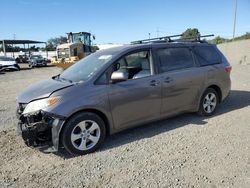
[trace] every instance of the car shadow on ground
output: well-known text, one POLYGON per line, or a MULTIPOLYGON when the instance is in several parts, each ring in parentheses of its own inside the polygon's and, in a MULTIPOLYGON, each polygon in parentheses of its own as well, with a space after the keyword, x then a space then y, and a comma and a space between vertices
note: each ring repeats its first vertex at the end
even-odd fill
POLYGON ((15 72, 19 70, 11 69, 5 69, 1 71, 0 74, 6 74, 8 72, 15 72))
MULTIPOLYGON (((200 116, 195 113, 188 113, 180 115, 164 120, 158 121, 153 123, 145 124, 141 126, 134 128, 129 129, 113 135, 109 136, 99 150, 100 152, 107 150, 142 139, 149 138, 159 134, 179 128, 189 124, 204 125, 208 122, 206 121, 209 117, 200 116)), ((223 103, 219 105, 217 111, 212 117, 220 116, 226 113, 246 107, 250 106, 250 91, 232 90, 227 99, 223 103)), ((70 158, 74 156, 68 154, 64 151, 59 151, 58 155, 64 158, 70 158)))

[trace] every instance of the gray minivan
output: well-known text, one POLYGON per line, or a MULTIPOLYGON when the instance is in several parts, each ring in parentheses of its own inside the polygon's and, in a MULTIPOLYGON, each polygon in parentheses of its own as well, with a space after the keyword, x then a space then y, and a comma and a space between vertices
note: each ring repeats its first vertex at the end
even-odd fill
POLYGON ((158 42, 152 43, 129 45, 98 51, 88 56, 61 73, 49 79, 30 86, 17 97, 18 107, 17 113, 19 119, 18 130, 27 145, 45 150, 58 151, 59 148, 64 148, 72 154, 85 154, 95 151, 103 142, 106 136, 132 127, 186 112, 197 112, 202 115, 209 116, 214 113, 218 105, 228 96, 231 85, 230 76, 231 66, 221 52, 213 45, 201 42, 158 42))

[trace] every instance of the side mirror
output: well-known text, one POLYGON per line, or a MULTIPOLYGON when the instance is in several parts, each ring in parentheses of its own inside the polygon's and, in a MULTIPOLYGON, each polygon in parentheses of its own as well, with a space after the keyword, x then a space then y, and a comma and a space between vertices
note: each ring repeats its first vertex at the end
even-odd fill
POLYGON ((112 73, 111 78, 111 82, 114 83, 121 82, 122 81, 126 81, 128 78, 128 74, 129 73, 120 71, 116 71, 112 73))

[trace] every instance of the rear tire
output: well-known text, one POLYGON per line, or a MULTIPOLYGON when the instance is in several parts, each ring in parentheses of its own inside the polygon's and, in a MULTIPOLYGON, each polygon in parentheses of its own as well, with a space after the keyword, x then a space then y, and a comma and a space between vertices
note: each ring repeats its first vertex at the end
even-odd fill
POLYGON ((204 93, 202 96, 200 103, 198 114, 205 116, 210 116, 214 114, 217 108, 219 100, 217 92, 212 88, 208 88, 204 93))
POLYGON ((62 131, 61 141, 63 145, 68 152, 72 154, 79 155, 84 155, 96 151, 104 141, 104 140, 106 136, 106 130, 104 122, 99 116, 93 113, 87 112, 83 112, 75 115, 69 119, 69 120, 64 127, 62 131))

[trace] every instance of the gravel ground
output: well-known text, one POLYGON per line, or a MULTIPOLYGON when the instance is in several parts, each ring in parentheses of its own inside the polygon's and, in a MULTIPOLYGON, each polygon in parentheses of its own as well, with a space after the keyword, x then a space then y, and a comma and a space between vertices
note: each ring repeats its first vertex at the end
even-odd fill
POLYGON ((250 186, 250 81, 250 64, 241 65, 235 63, 232 74, 232 91, 230 96, 219 108, 216 114, 210 118, 199 117, 195 114, 186 114, 163 121, 154 123, 120 133, 107 138, 105 143, 99 151, 88 155, 76 157, 56 154, 45 154, 25 146, 22 140, 16 135, 14 127, 16 123, 15 114, 16 105, 14 99, 23 88, 36 81, 47 78, 60 72, 56 67, 41 68, 16 72, 8 72, 0 75, 0 187, 117 187, 246 187, 250 186))

